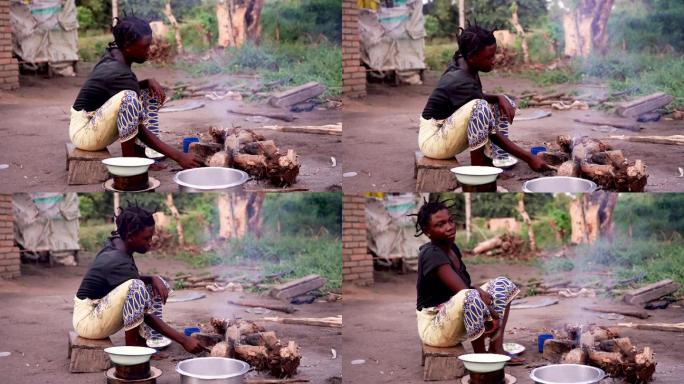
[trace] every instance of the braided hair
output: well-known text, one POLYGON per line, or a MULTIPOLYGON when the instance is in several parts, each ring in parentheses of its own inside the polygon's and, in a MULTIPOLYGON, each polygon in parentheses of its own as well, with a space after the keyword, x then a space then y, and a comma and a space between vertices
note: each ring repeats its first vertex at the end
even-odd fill
POLYGON ((118 216, 115 216, 115 220, 117 229, 113 233, 113 235, 119 235, 124 241, 126 240, 138 232, 155 225, 155 221, 152 213, 138 206, 130 206, 123 209, 120 208, 120 212, 118 216))
POLYGON ((416 231, 415 237, 418 237, 424 234, 426 230, 429 225, 431 216, 436 213, 445 209, 448 210, 454 206, 446 204, 453 200, 435 201, 428 201, 424 199, 424 203, 419 210, 417 214, 411 214, 407 216, 413 216, 417 217, 415 225, 416 231))
POLYGON ((149 22, 134 16, 125 16, 122 18, 115 17, 115 23, 111 30, 115 40, 114 42, 108 43, 110 47, 124 48, 132 44, 136 41, 144 37, 153 35, 149 22))
POLYGON ((458 49, 452 58, 455 62, 460 55, 465 59, 476 54, 486 47, 496 43, 496 39, 492 31, 491 31, 476 24, 472 26, 469 21, 466 29, 459 27, 458 30, 458 37, 457 35, 458 49))

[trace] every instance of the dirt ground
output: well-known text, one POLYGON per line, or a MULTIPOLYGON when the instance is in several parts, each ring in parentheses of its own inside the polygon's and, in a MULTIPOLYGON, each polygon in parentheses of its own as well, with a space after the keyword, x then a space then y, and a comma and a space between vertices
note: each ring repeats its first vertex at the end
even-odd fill
MULTIPOLYGON (((422 383, 421 346, 416 327, 415 306, 415 273, 400 275, 393 272, 375 272, 375 285, 369 288, 345 287, 343 314, 345 321, 343 340, 345 351, 343 362, 344 383, 422 383), (352 365, 351 360, 364 359, 364 364, 352 365)), ((505 372, 516 377, 518 384, 534 383, 529 377, 533 367, 548 364, 537 350, 537 334, 559 328, 570 322, 589 324, 609 325, 616 322, 600 318, 598 313, 577 310, 583 305, 608 302, 598 298, 559 298, 559 304, 535 309, 513 309, 510 314, 504 341, 522 344, 526 349, 521 356, 527 359, 527 365, 507 367, 505 372)), ((634 330, 622 328, 621 334, 630 338, 637 347, 651 346, 654 350, 657 363, 654 383, 681 383, 684 367, 681 363, 684 359, 684 350, 672 347, 684 343, 684 334, 680 333, 634 330)), ((536 268, 520 265, 485 264, 468 266, 474 282, 478 282, 499 276, 503 267, 510 278, 524 281, 542 273, 536 268)), ((647 322, 680 322, 684 313, 684 309, 671 307, 665 310, 649 311, 652 315, 647 322)), ((605 379, 604 384, 622 382, 614 379, 605 379)), ((465 343, 466 351, 473 352, 470 343, 465 343)), ((632 318, 625 318, 624 322, 632 322, 632 318)))
MULTIPOLYGON (((0 92, 0 134, 3 138, 0 142, 0 164, 8 164, 9 168, 0 170, 1 183, 0 192, 63 191, 94 192, 103 191, 102 184, 68 186, 66 182, 65 143, 69 142, 68 131, 70 108, 90 71, 90 64, 79 65, 79 74, 75 77, 46 79, 39 76, 21 76, 19 89, 12 92, 0 92)), ((294 114, 299 118, 290 123, 259 117, 229 114, 227 108, 239 109, 243 105, 248 105, 252 108, 260 107, 246 101, 213 101, 206 99, 199 99, 206 105, 202 108, 183 112, 160 113, 161 139, 181 149, 183 137, 207 131, 209 126, 254 128, 269 125, 314 125, 333 124, 341 121, 341 110, 316 110, 294 114)), ((313 191, 339 190, 341 182, 341 136, 287 133, 259 129, 268 139, 273 139, 280 149, 295 149, 302 165, 298 179, 293 188, 304 188, 313 191), (336 157, 337 166, 333 168, 331 158, 336 157)), ((195 84, 217 82, 229 84, 249 83, 255 80, 253 76, 211 76, 200 78, 190 78, 180 71, 146 65, 133 68, 139 79, 154 78, 166 85, 172 85, 180 81, 195 84)), ((172 177, 180 168, 174 161, 167 159, 162 162, 168 166, 165 170, 153 172, 149 175, 161 181, 158 192, 172 192, 178 189, 172 177)), ((248 182, 246 189, 274 188, 267 183, 248 182)), ((113 156, 121 156, 121 147, 116 143, 108 147, 113 156)), ((264 110, 272 110, 269 106, 263 105, 264 110)))
MULTIPOLYGON (((0 341, 0 352, 5 351, 12 353, 7 357, 0 357, 0 375, 2 383, 64 383, 81 384, 97 382, 104 382, 103 372, 72 374, 68 371, 67 347, 68 331, 72 329, 71 321, 74 295, 91 260, 85 257, 78 267, 59 267, 49 268, 38 265, 22 265, 22 277, 11 281, 0 280, 0 341)), ((302 360, 296 377, 310 380, 314 383, 329 383, 338 382, 341 375, 342 342, 340 329, 293 325, 264 322, 266 329, 276 331, 281 340, 295 340, 301 348, 302 360), (337 351, 337 359, 332 358, 331 347, 337 351)), ((195 301, 166 303, 164 319, 177 329, 208 323, 212 316, 254 319, 264 316, 282 316, 277 312, 255 314, 248 312, 247 308, 226 304, 227 298, 252 297, 256 294, 225 292, 214 293, 202 291, 207 297, 195 301)), ((193 357, 177 344, 173 344, 162 351, 169 356, 162 360, 152 361, 152 365, 164 372, 156 383, 163 384, 179 383, 180 377, 175 371, 176 362, 193 357)), ((158 274, 172 276, 179 271, 189 271, 181 262, 149 257, 135 257, 142 274, 158 274)), ((296 306, 299 310, 293 316, 316 317, 334 316, 341 314, 341 303, 316 303, 296 306)), ((233 273, 259 273, 254 268, 231 267, 233 273)), ((111 337, 115 345, 124 345, 123 331, 111 337)), ((188 290, 179 290, 176 294, 185 294, 188 290)), ((197 273, 205 270, 191 270, 197 273)))
MULTIPOLYGON (((418 150, 417 140, 419 117, 431 92, 438 82, 440 72, 427 72, 423 85, 395 87, 381 84, 368 84, 368 98, 357 100, 344 100, 343 120, 344 124, 344 152, 343 156, 344 172, 357 172, 356 176, 343 178, 344 192, 387 191, 415 191, 414 166, 414 152, 418 150)), ((552 111, 552 116, 543 119, 515 122, 510 129, 510 138, 524 149, 554 141, 559 134, 585 135, 598 138, 614 135, 635 135, 634 132, 619 129, 609 132, 603 132, 596 127, 575 123, 574 118, 609 118, 614 122, 634 122, 605 112, 590 109, 586 111, 552 111)), ((680 146, 651 144, 609 140, 617 149, 622 149, 629 160, 643 159, 648 167, 649 176, 646 192, 667 192, 684 191, 684 178, 679 177, 678 167, 683 166, 684 148, 680 146)), ((516 75, 503 75, 494 73, 482 77, 484 91, 490 93, 507 93, 517 95, 524 91, 577 90, 578 94, 602 94, 608 91, 603 85, 561 86, 542 88, 535 86, 531 81, 516 75)), ((520 163, 499 178, 498 185, 510 191, 521 191, 523 182, 539 176, 524 163, 520 163)), ((668 135, 681 134, 682 121, 661 121, 657 123, 647 123, 639 135, 668 135)), ((456 157, 461 164, 470 164, 469 153, 462 153, 456 157)), ((534 109, 525 109, 523 113, 534 109)))

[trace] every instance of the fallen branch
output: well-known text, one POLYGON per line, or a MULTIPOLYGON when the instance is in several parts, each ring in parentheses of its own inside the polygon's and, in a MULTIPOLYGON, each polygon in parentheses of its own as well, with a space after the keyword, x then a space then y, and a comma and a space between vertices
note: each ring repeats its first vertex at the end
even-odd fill
POLYGON ((586 120, 577 118, 573 120, 578 123, 596 126, 608 126, 637 132, 644 128, 639 125, 616 123, 607 121, 595 120, 586 120))
POLYGON ((274 112, 258 110, 236 109, 228 108, 227 111, 234 114, 253 116, 262 116, 274 119, 281 120, 288 122, 294 121, 296 118, 294 115, 286 113, 278 112, 274 112))
POLYGON ((628 308, 623 308, 611 306, 582 306, 582 310, 583 309, 595 312, 606 313, 615 313, 627 316, 639 318, 645 319, 651 316, 648 313, 641 311, 628 308))
POLYGON ((323 327, 342 328, 342 315, 334 317, 318 318, 292 318, 270 317, 266 317, 259 320, 264 321, 275 322, 285 324, 302 325, 319 326, 323 327))
POLYGON ((263 129, 276 130, 276 131, 296 133, 322 134, 335 135, 342 135, 342 123, 336 124, 331 124, 320 126, 285 126, 273 125, 260 127, 263 129))
POLYGON ((658 136, 635 136, 615 135, 611 135, 607 139, 621 140, 635 142, 640 142, 657 144, 678 145, 684 145, 684 135, 658 136))
POLYGON ((671 332, 684 332, 684 322, 680 323, 625 323, 618 323, 617 326, 619 327, 634 328, 634 329, 647 330, 666 331, 671 332))
POLYGON ((227 301, 230 304, 249 307, 259 307, 287 313, 292 313, 296 311, 294 307, 290 305, 278 303, 271 303, 264 301, 257 300, 257 301, 242 299, 232 299, 227 301))

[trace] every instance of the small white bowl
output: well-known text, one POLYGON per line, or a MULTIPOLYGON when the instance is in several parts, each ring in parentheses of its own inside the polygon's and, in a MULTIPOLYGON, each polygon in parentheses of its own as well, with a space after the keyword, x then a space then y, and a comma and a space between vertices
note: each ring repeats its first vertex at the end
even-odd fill
POLYGON ((455 174, 457 179, 461 184, 470 185, 481 185, 490 183, 495 181, 498 175, 504 171, 500 168, 483 166, 461 166, 450 169, 455 174))
POLYGON ((499 354, 485 353, 474 353, 472 354, 467 354, 459 356, 459 358, 464 364, 466 369, 471 372, 482 373, 494 372, 503 368, 506 362, 512 359, 508 356, 499 354))
POLYGON ((161 159, 165 157, 165 155, 149 147, 145 148, 145 156, 151 159, 161 159))
POLYGON ((518 163, 518 159, 513 156, 509 156, 503 159, 493 159, 492 164, 493 162, 493 166, 498 168, 505 169, 509 169, 516 165, 518 163))
POLYGON ((146 347, 130 346, 117 346, 115 347, 110 347, 103 350, 109 355, 109 356, 113 363, 121 365, 133 365, 145 363, 150 360, 152 354, 156 353, 155 349, 146 347))
POLYGON ((112 175, 119 176, 132 176, 142 174, 146 172, 151 164, 154 164, 154 160, 145 158, 135 157, 115 157, 102 160, 102 163, 105 164, 108 170, 112 175))
POLYGON ((512 355, 518 355, 525 351, 525 347, 521 344, 515 343, 509 342, 511 343, 504 343, 503 346, 505 352, 512 355))

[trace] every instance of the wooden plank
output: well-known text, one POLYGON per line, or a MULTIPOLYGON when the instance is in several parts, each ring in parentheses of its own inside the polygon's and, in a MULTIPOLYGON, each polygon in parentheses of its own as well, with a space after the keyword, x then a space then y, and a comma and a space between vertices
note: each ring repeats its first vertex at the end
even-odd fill
POLYGON ((675 292, 679 289, 679 285, 670 279, 667 279, 636 289, 628 291, 624 294, 623 299, 627 304, 640 305, 675 292))
POLYGON ((271 317, 266 317, 259 320, 263 321, 267 321, 280 323, 285 324, 302 325, 319 326, 323 327, 342 328, 342 316, 335 316, 337 317, 315 318, 293 318, 271 317))
POLYGON ((460 165, 456 159, 441 160, 426 157, 419 151, 414 152, 414 176, 416 179, 416 192, 441 192, 452 191, 458 188, 458 183, 454 175, 450 169, 460 165))
POLYGON ((634 142, 639 142, 656 144, 677 145, 684 145, 684 135, 658 136, 637 136, 615 135, 610 136, 606 139, 629 141, 634 142))
POLYGON ((232 299, 228 300, 229 305, 230 304, 249 307, 259 307, 287 313, 292 313, 297 310, 291 305, 285 304, 278 302, 271 302, 263 300, 232 299))
POLYGON ((312 274, 299 279, 294 280, 278 285, 271 290, 271 296, 280 299, 287 299, 304 294, 308 292, 319 288, 325 285, 326 280, 318 275, 312 274))
POLYGON ((617 114, 624 117, 634 117, 654 110, 665 106, 673 101, 673 97, 662 92, 658 92, 626 102, 618 104, 616 111, 617 114))
POLYGON ((680 323, 644 323, 640 324, 636 323, 618 323, 617 326, 622 327, 632 328, 644 330, 652 330, 674 332, 684 332, 684 322, 680 323))
POLYGON ((71 143, 66 143, 66 160, 67 180, 68 185, 74 185, 95 184, 105 181, 110 177, 106 167, 101 162, 101 160, 112 157, 107 149, 100 151, 86 151, 78 149, 71 143))
POLYGON ((462 345, 446 348, 440 348, 423 345, 422 355, 423 367, 423 379, 427 381, 452 380, 465 376, 465 369, 462 361, 457 358, 466 352, 462 345))
POLYGON ((583 309, 595 312, 606 313, 614 313, 621 314, 627 316, 645 319, 651 316, 644 311, 636 310, 632 308, 628 308, 617 306, 604 306, 594 305, 592 306, 582 306, 582 310, 583 309))
POLYGON ((319 126, 286 126, 274 125, 264 126, 260 128, 262 129, 274 130, 282 132, 295 133, 320 134, 333 135, 339 136, 342 135, 342 123, 336 124, 331 124, 319 126))
POLYGON ((316 82, 310 82, 303 85, 296 87, 274 94, 269 100, 270 104, 276 107, 288 107, 306 100, 320 95, 326 91, 326 87, 316 82))
POLYGON ((104 348, 114 346, 109 338, 100 340, 80 338, 74 331, 69 331, 69 346, 68 357, 70 360, 69 367, 69 371, 73 373, 98 372, 108 369, 111 365, 111 361, 108 356, 104 351, 104 348))
POLYGON ((267 117, 273 119, 282 120, 288 122, 294 121, 297 118, 293 115, 288 113, 280 112, 267 111, 262 109, 253 109, 242 107, 240 109, 230 108, 227 109, 228 112, 234 114, 253 116, 262 116, 267 117))

